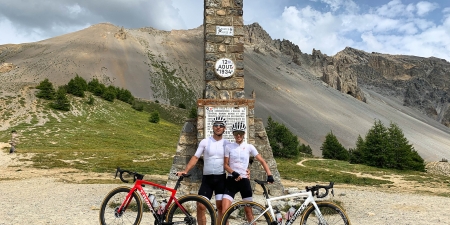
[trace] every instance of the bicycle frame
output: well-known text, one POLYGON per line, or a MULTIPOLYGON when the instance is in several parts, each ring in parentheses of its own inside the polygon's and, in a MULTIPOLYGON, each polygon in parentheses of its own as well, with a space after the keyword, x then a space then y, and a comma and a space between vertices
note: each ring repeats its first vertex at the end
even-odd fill
POLYGON ((180 204, 175 196, 177 192, 177 189, 179 185, 179 181, 174 189, 155 183, 149 181, 143 180, 136 180, 134 185, 119 208, 117 212, 123 212, 123 208, 124 209, 128 208, 130 201, 131 203, 132 195, 136 190, 140 194, 144 201, 148 206, 156 221, 158 222, 155 224, 163 224, 164 216, 167 212, 168 208, 173 202, 178 205, 178 206, 184 213, 189 214, 185 208, 180 204), (153 207, 152 203, 148 197, 148 195, 144 189, 145 185, 153 186, 153 187, 165 190, 171 192, 171 195, 161 215, 158 215, 153 207))
MULTIPOLYGON (((316 214, 321 222, 325 222, 319 209, 317 205, 311 192, 299 192, 301 193, 296 193, 292 194, 269 198, 266 198, 266 202, 268 206, 265 211, 261 213, 261 217, 265 212, 269 211, 272 218, 276 218, 275 215, 271 202, 274 201, 279 200, 296 197, 306 197, 306 198, 303 204, 298 208, 290 219, 286 221, 285 225, 290 225, 294 223, 298 216, 300 216, 311 202, 314 206, 316 210, 316 214)), ((257 217, 255 220, 258 219, 257 217)))
POLYGON ((267 212, 269 212, 272 218, 276 218, 272 205, 272 201, 280 200, 284 199, 297 197, 301 197, 306 200, 302 204, 294 213, 290 219, 286 221, 285 225, 291 225, 296 220, 298 216, 302 215, 302 214, 309 204, 313 204, 318 218, 321 223, 326 224, 322 214, 315 201, 314 196, 314 191, 319 198, 326 196, 328 193, 328 189, 333 187, 333 182, 330 182, 330 186, 318 186, 307 188, 306 192, 302 192, 286 195, 275 197, 270 198, 268 194, 267 190, 264 184, 268 182, 256 180, 254 181, 261 186, 263 190, 263 195, 265 198, 267 205, 266 209, 259 216, 255 217, 253 221, 252 220, 250 224, 254 223, 257 220, 267 212), (323 195, 319 195, 318 190, 325 187, 326 193, 323 195))

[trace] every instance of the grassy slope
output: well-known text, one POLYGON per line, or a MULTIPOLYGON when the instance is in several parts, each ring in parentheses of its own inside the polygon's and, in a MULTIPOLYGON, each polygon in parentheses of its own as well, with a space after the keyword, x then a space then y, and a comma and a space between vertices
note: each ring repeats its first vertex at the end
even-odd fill
MULTIPOLYGON (((112 103, 96 98, 93 105, 86 104, 87 97, 82 99, 69 96, 73 107, 70 112, 61 112, 53 110, 47 107, 48 101, 38 100, 37 107, 42 107, 45 114, 43 118, 49 120, 43 125, 37 125, 42 118, 35 117, 30 123, 23 123, 13 128, 19 131, 20 135, 19 154, 34 153, 32 159, 34 167, 43 169, 69 167, 91 172, 113 172, 118 166, 146 174, 159 174, 164 175, 168 173, 172 164, 172 158, 176 151, 176 147, 181 129, 180 118, 187 114, 187 110, 169 109, 155 103, 145 103, 144 112, 133 110, 130 105, 117 100, 112 103), (155 109, 160 110, 163 118, 176 118, 175 123, 162 119, 159 124, 148 123, 149 113, 155 109)), ((307 182, 319 182, 323 183, 331 181, 342 184, 364 185, 375 186, 392 183, 385 180, 386 176, 393 175, 400 175, 414 181, 438 183, 450 186, 450 181, 449 177, 436 176, 423 173, 386 170, 360 165, 353 165, 346 162, 330 160, 311 160, 303 163, 306 167, 296 165, 303 158, 299 157, 291 159, 277 158, 277 165, 282 178, 307 182), (356 176, 357 173, 369 175, 365 177, 356 176)), ((6 141, 9 137, 9 130, 0 132, 0 139, 6 141)))
MULTIPOLYGON (((167 168, 160 165, 172 165, 172 156, 175 152, 181 126, 163 119, 158 124, 148 123, 149 113, 136 111, 130 105, 117 100, 112 103, 97 98, 92 106, 85 103, 86 99, 82 99, 69 96, 72 103, 72 110, 68 112, 55 111, 46 106, 48 101, 38 100, 38 107, 44 107, 44 119, 49 120, 43 125, 36 125, 41 118, 34 119, 29 123, 23 123, 13 128, 21 134, 18 150, 23 153, 36 153, 31 160, 37 168, 71 167, 86 171, 100 172, 113 171, 117 166, 134 169, 144 173, 167 174, 167 168)), ((9 138, 9 130, 0 133, 0 138, 4 140, 9 138)), ((145 108, 151 109, 153 107, 147 106, 145 108)))

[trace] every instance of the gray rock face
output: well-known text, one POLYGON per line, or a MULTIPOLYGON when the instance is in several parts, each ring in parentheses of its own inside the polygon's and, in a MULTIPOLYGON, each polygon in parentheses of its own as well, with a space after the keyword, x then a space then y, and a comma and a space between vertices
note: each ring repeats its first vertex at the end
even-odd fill
POLYGON ((450 100, 448 91, 450 80, 450 63, 442 59, 400 55, 391 55, 376 53, 368 53, 358 50, 350 48, 346 48, 333 57, 342 56, 349 58, 358 59, 346 63, 349 72, 354 73, 357 77, 360 85, 365 88, 374 90, 383 95, 403 101, 404 105, 418 110, 430 117, 449 127, 450 125, 450 115, 449 106, 450 100))
POLYGON ((427 58, 403 55, 390 55, 373 52, 369 53, 348 47, 333 56, 328 56, 314 49, 311 55, 302 53, 298 46, 287 40, 272 40, 259 24, 255 23, 245 27, 245 35, 247 43, 253 45, 254 51, 263 54, 267 52, 272 55, 278 51, 290 57, 292 62, 300 66, 320 78, 331 87, 343 93, 348 94, 361 101, 367 102, 361 87, 369 89, 386 96, 403 102, 403 105, 418 110, 450 128, 450 96, 449 92, 450 80, 450 63, 445 60, 432 57, 427 58))

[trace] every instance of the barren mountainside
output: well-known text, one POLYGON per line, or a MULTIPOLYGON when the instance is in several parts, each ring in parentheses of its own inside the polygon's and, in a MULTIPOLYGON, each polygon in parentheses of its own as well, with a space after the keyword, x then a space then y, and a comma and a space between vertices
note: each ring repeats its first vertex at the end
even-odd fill
MULTIPOLYGON (((438 59, 364 52, 356 49, 347 48, 332 57, 315 50, 310 54, 301 52, 299 47, 287 40, 273 40, 257 23, 245 26, 246 39, 244 56, 245 89, 248 99, 253 90, 256 94, 255 114, 266 122, 268 116, 287 125, 300 138, 301 142, 311 146, 315 154, 320 155, 320 147, 327 133, 332 131, 346 148, 354 147, 358 135, 364 136, 377 118, 388 126, 391 121, 397 123, 417 151, 428 161, 435 161, 450 157, 449 103, 448 90, 450 75, 450 64, 444 60, 438 59)), ((131 91, 134 96, 173 105, 183 103, 189 107, 194 106, 196 99, 201 98, 204 86, 203 63, 203 27, 189 30, 162 31, 151 28, 125 29, 109 24, 97 24, 83 30, 33 43, 0 46, 0 111, 14 127, 11 117, 15 116, 5 111, 14 111, 12 104, 8 104, 4 96, 25 96, 33 90, 28 89, 46 78, 57 85, 65 84, 77 74, 89 81, 97 77, 101 82, 125 88, 131 91)), ((9 129, 5 124, 0 129, 9 129)))

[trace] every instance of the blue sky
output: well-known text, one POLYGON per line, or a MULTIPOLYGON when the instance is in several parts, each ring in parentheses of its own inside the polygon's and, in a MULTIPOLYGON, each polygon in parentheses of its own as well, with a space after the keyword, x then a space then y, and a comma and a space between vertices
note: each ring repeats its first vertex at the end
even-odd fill
MULTIPOLYGON (((287 39, 298 45, 303 52, 311 54, 313 48, 331 56, 348 46, 370 52, 412 55, 427 57, 433 56, 450 61, 450 0, 259 0, 244 0, 244 24, 257 22, 266 30, 273 39, 287 39)), ((196 28, 203 23, 203 0, 60 0, 56 1, 50 0, 0 0, 0 44, 32 42, 41 40, 79 30, 98 23, 107 22, 127 28, 152 27, 163 30, 196 28)))

